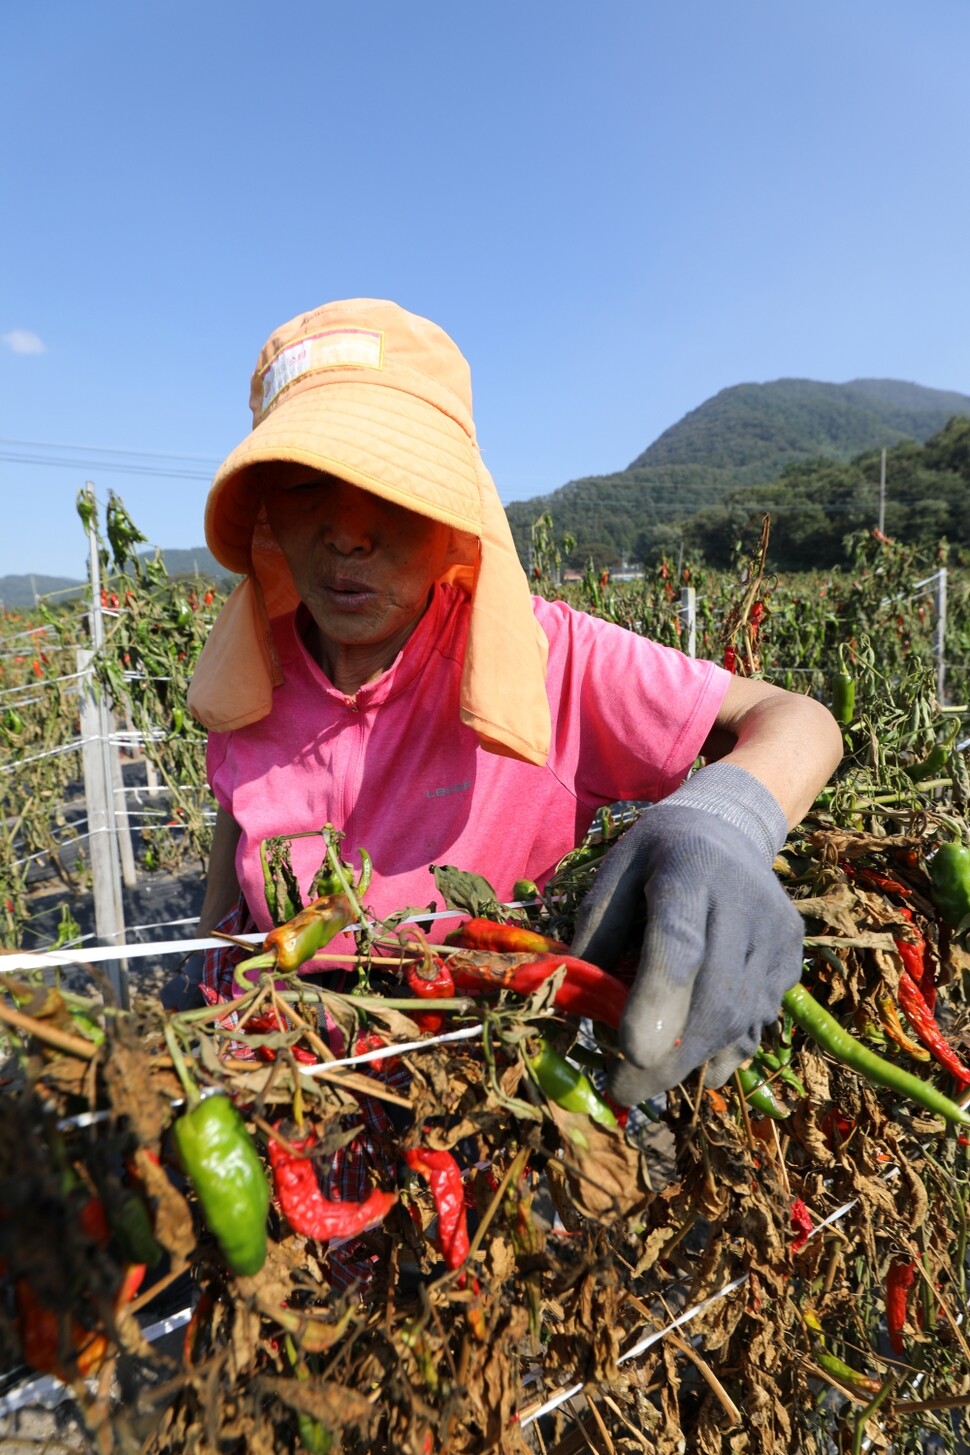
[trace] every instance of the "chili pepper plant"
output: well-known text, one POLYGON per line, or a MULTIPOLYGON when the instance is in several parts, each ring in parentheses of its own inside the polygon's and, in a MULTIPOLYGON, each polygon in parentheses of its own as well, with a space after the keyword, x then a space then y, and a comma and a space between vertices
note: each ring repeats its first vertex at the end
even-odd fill
MULTIPOLYGON (((67 1383, 98 1451, 342 1450, 367 1455, 603 1449, 825 1455, 836 1449, 960 1450, 959 1418, 970 1391, 966 1280, 968 1168, 964 1070, 970 1066, 963 852, 967 845, 968 764, 921 655, 886 637, 877 608, 898 567, 880 543, 854 624, 835 608, 852 597, 851 583, 829 583, 809 689, 825 694, 841 658, 856 687, 842 767, 774 864, 806 926, 802 983, 743 1076, 715 1092, 696 1074, 659 1104, 628 1113, 607 1100, 604 1079, 635 956, 609 974, 567 955, 576 908, 608 847, 645 806, 605 806, 590 835, 544 883, 503 907, 476 866, 436 866, 435 891, 460 926, 448 944, 431 944, 402 912, 379 922, 366 912, 366 856, 351 874, 332 826, 322 826, 321 873, 304 892, 291 880, 285 839, 266 845, 277 930, 252 952, 233 999, 175 1015, 148 1001, 122 1012, 98 982, 86 996, 38 973, 0 983, 4 1092, 0 1105, 0 1339, 9 1367, 51 1373, 67 1383), (181 1287, 190 1316, 179 1348, 161 1353, 141 1332, 164 1296, 181 1287), (328 928, 348 927, 347 894, 355 896, 357 956, 328 962, 328 928)), ((772 674, 793 628, 810 620, 769 573, 764 538, 707 624, 717 656, 733 648, 735 670, 772 674)), ((669 570, 623 606, 632 624, 679 593, 669 570)), ((619 590, 605 584, 597 610, 621 612, 619 590)))

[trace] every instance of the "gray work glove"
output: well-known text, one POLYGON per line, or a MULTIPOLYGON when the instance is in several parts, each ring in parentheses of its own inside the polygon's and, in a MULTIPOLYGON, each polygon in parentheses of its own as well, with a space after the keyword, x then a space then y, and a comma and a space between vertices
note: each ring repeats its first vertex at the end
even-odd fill
POLYGON ((797 982, 801 972, 803 932, 802 919, 772 871, 773 858, 786 839, 787 824, 781 806, 759 780, 738 765, 717 762, 701 769, 669 797, 648 808, 603 859, 594 884, 581 906, 570 952, 610 970, 627 946, 644 898, 647 913, 639 967, 619 1029, 620 1058, 609 1073, 609 1093, 622 1104, 634 1105, 675 1085, 706 1061, 705 1085, 718 1087, 760 1046, 764 1026, 777 1018, 783 994, 797 982))

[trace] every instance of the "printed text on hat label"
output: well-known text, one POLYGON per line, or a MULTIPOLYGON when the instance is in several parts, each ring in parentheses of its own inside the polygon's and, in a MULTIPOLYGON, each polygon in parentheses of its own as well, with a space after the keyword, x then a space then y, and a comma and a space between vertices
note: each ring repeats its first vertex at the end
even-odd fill
POLYGON ((263 372, 262 411, 266 411, 286 387, 306 374, 327 369, 350 367, 380 370, 383 366, 383 331, 345 328, 328 330, 297 341, 281 350, 263 372))

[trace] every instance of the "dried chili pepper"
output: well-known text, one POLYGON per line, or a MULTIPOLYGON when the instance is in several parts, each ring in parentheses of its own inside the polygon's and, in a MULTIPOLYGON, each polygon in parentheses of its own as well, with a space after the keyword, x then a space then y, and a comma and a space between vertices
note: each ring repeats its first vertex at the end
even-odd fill
POLYGON ((953 841, 942 845, 933 855, 928 864, 931 886, 931 895, 934 904, 944 922, 951 927, 960 929, 970 916, 970 847, 959 841, 953 841))
POLYGON ((888 1337, 891 1350, 898 1357, 902 1357, 905 1351, 903 1332, 906 1320, 909 1289, 916 1278, 915 1265, 912 1259, 902 1256, 896 1256, 891 1261, 887 1275, 885 1300, 888 1337))
POLYGON ((466 948, 513 953, 568 953, 568 945, 556 939, 520 925, 499 923, 485 918, 471 918, 446 935, 446 943, 466 948))
POLYGON ((318 898, 285 923, 275 928, 266 935, 263 944, 264 951, 276 953, 275 966, 282 972, 295 971, 343 929, 354 920, 354 910, 346 896, 339 894, 318 898))
POLYGON ((884 996, 879 999, 878 1004, 881 1022, 888 1036, 911 1056, 916 1059, 927 1062, 930 1058, 929 1052, 922 1046, 913 1041, 903 1030, 894 1002, 890 996, 884 996))
MULTIPOLYGON (((320 1242, 357 1236, 382 1222, 396 1201, 396 1193, 374 1189, 361 1201, 342 1201, 326 1199, 320 1187, 314 1162, 308 1154, 318 1139, 311 1129, 306 1135, 293 1139, 288 1146, 274 1137, 268 1143, 268 1154, 273 1173, 276 1194, 281 1210, 295 1231, 320 1242)), ((275 1131, 286 1124, 276 1123, 275 1131)))
POLYGON ((218 1093, 197 1102, 177 1120, 172 1131, 180 1163, 195 1190, 206 1221, 233 1272, 244 1275, 257 1273, 265 1260, 267 1248, 266 1221, 270 1190, 259 1154, 240 1113, 227 1096, 218 1093))
POLYGON ((423 1147, 415 1147, 405 1151, 404 1158, 409 1168, 422 1176, 428 1184, 433 1199, 438 1221, 437 1240, 439 1249, 448 1269, 457 1269, 463 1264, 468 1254, 470 1245, 461 1169, 452 1154, 448 1151, 423 1147))
POLYGON ((540 1038, 536 1050, 525 1059, 537 1083, 548 1099, 566 1110, 586 1114, 601 1125, 617 1126, 617 1118, 609 1105, 582 1071, 554 1049, 544 1038, 540 1038))
POLYGON ((849 1068, 857 1071, 868 1080, 905 1096, 947 1120, 963 1125, 970 1125, 970 1115, 931 1084, 922 1080, 876 1054, 845 1030, 837 1020, 815 1000, 803 985, 797 984, 783 995, 782 1005, 795 1021, 820 1047, 849 1068))
POLYGON ((865 866, 854 866, 854 877, 865 887, 875 889, 885 893, 903 896, 911 896, 913 892, 912 887, 899 880, 892 878, 865 866))
POLYGON ((917 1036, 936 1061, 946 1069, 964 1086, 970 1085, 970 1067, 964 1064, 946 1039, 912 976, 904 969, 899 978, 898 993, 900 1006, 917 1036))

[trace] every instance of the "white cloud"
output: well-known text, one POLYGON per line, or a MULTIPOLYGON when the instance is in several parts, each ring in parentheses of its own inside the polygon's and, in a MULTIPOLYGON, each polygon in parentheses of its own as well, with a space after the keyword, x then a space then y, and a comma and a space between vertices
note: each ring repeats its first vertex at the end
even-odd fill
POLYGON ((29 330, 19 329, 14 329, 2 335, 2 341, 13 352, 19 354, 39 354, 45 352, 46 346, 37 334, 29 330))

